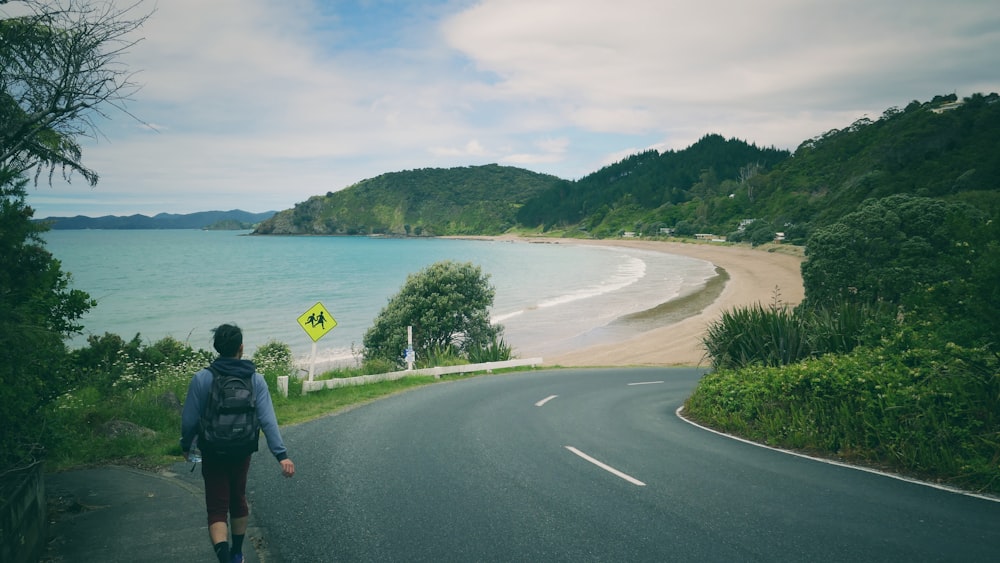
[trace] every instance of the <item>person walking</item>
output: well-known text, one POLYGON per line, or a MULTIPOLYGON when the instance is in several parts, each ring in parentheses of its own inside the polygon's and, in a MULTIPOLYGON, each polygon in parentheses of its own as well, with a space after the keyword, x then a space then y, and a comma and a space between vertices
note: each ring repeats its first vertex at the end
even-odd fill
MULTIPOLYGON (((290 478, 295 474, 295 468, 283 442, 266 381, 256 368, 252 361, 243 359, 243 331, 234 324, 223 324, 213 330, 213 345, 219 356, 210 366, 195 373, 190 382, 182 413, 180 446, 186 460, 190 460, 192 445, 196 438, 202 453, 202 468, 210 540, 220 563, 243 563, 242 547, 248 523, 249 511, 246 496, 247 477, 252 453, 257 450, 259 431, 263 431, 270 451, 278 461, 283 475, 290 478), (246 410, 253 419, 249 428, 252 435, 246 446, 235 448, 214 443, 212 437, 217 435, 215 430, 205 428, 212 423, 205 418, 219 410, 219 405, 212 405, 213 401, 218 402, 220 380, 243 386, 250 408, 246 410), (228 540, 230 531, 227 519, 231 525, 232 545, 228 540)), ((230 415, 230 419, 241 415, 230 415)))

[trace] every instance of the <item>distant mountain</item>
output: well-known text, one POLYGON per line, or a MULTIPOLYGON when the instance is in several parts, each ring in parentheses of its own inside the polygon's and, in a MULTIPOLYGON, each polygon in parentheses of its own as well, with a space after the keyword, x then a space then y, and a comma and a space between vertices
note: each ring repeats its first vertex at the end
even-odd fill
POLYGON ((151 217, 139 214, 127 216, 104 216, 95 218, 83 216, 67 217, 48 217, 37 221, 48 223, 53 230, 112 229, 197 229, 224 230, 248 230, 254 228, 259 223, 272 217, 277 212, 252 213, 240 210, 209 211, 186 214, 175 214, 161 213, 151 217))

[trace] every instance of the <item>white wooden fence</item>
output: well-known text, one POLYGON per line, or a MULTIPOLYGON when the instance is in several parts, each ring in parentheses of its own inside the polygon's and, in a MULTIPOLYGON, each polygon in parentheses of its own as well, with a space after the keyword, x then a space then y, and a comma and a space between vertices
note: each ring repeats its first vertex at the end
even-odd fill
MULTIPOLYGON (((337 378, 325 380, 302 381, 302 393, 306 394, 317 390, 369 384, 384 381, 391 381, 411 376, 432 376, 437 379, 446 374, 478 372, 484 371, 491 374, 493 370, 527 366, 535 367, 543 363, 541 356, 536 358, 518 359, 503 361, 408 370, 346 378, 337 378)), ((285 379, 284 386, 279 380, 279 387, 287 397, 287 378, 278 378, 285 379)))

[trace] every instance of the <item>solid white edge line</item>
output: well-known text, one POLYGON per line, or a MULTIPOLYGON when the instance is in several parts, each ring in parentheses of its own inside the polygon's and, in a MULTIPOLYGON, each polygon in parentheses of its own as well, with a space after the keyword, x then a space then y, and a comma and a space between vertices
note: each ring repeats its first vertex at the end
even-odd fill
POLYGON ((967 491, 953 487, 919 480, 862 466, 853 465, 828 459, 816 457, 789 450, 778 448, 755 442, 701 425, 683 416, 684 405, 682 405, 674 412, 680 419, 697 428, 747 444, 782 453, 831 465, 865 472, 909 483, 933 488, 947 492, 1000 503, 1000 498, 984 494, 967 491))
POLYGON ((646 486, 645 483, 628 475, 593 458, 572 446, 565 446, 566 449, 587 461, 629 482, 638 486, 646 486))
POLYGON ((665 382, 663 381, 651 381, 647 382, 638 382, 630 383, 626 384, 629 386, 648 385, 657 384, 661 384, 665 382))
POLYGON ((537 407, 541 407, 551 400, 556 398, 559 396, 557 395, 552 395, 535 403, 536 408, 537 407))

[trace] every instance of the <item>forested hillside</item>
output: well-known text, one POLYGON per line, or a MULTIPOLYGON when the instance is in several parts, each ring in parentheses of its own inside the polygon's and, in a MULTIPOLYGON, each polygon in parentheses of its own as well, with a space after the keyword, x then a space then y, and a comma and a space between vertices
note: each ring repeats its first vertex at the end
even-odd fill
POLYGON ((525 205, 517 218, 525 226, 605 237, 628 231, 656 235, 661 227, 674 229, 675 234, 713 233, 737 240, 771 240, 775 232, 785 232, 792 242, 803 243, 810 232, 856 210, 864 200, 902 193, 966 201, 995 214, 1000 204, 1000 109, 997 94, 971 96, 960 102, 955 96, 940 96, 927 103, 914 101, 903 109, 889 108, 877 119, 862 118, 842 129, 830 131, 802 143, 792 155, 710 135, 684 151, 661 153, 651 151, 633 156, 575 182, 564 182, 525 205))
POLYGON ((788 158, 789 152, 773 148, 763 149, 740 140, 724 138, 715 134, 706 136, 685 150, 660 153, 652 150, 634 155, 574 182, 564 181, 527 203, 518 214, 518 221, 526 227, 559 228, 575 226, 596 236, 613 236, 623 231, 656 232, 657 227, 675 227, 679 221, 692 220, 699 210, 685 207, 688 202, 706 200, 736 192, 742 182, 788 158))
POLYGON ((901 193, 967 202, 992 215, 1000 214, 1000 96, 977 94, 962 100, 951 94, 886 110, 877 118, 863 117, 850 124, 805 141, 793 153, 711 134, 686 149, 661 153, 654 150, 638 153, 576 181, 495 165, 449 169, 425 169, 385 174, 339 191, 313 197, 259 226, 257 234, 385 234, 415 236, 501 233, 513 229, 589 237, 618 236, 626 230, 653 237, 665 231, 680 237, 704 232, 755 243, 772 240, 776 232, 784 232, 788 241, 803 244, 810 233, 858 209, 863 201, 901 193))
POLYGON ((512 167, 493 165, 446 169, 424 169, 384 174, 358 183, 343 190, 313 197, 289 210, 282 211, 256 229, 256 234, 317 234, 362 235, 377 234, 419 236, 478 234, 500 234, 514 227, 517 209, 526 201, 559 180, 555 177, 512 167))
POLYGON ((830 224, 856 210, 864 200, 881 198, 895 194, 908 194, 968 202, 988 213, 997 214, 1000 209, 1000 98, 995 93, 988 96, 974 95, 960 102, 953 96, 940 96, 928 103, 912 102, 903 109, 889 108, 876 120, 862 118, 844 129, 831 131, 801 144, 792 157, 770 173, 750 182, 757 199, 747 208, 750 215, 771 221, 778 230, 795 230, 800 240, 815 228, 830 224))

